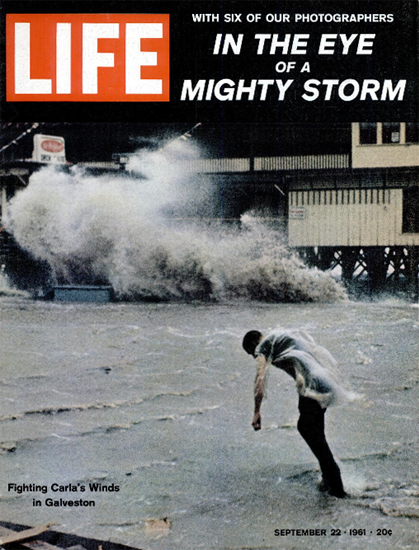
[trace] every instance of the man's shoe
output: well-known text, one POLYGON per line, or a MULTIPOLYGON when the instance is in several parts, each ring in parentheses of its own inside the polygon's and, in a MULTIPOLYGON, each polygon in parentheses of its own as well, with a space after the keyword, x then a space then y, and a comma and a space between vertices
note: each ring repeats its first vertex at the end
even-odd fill
POLYGON ((347 495, 343 488, 338 488, 328 487, 327 492, 332 496, 334 496, 338 498, 345 498, 347 495))
POLYGON ((318 490, 323 493, 327 493, 332 496, 334 496, 338 498, 345 498, 348 494, 344 491, 343 486, 338 487, 334 487, 330 485, 323 479, 322 478, 318 485, 318 490))

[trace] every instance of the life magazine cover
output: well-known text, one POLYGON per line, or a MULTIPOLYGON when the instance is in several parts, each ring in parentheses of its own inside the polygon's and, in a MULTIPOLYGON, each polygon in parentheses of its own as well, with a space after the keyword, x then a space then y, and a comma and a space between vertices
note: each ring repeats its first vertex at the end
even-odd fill
POLYGON ((410 549, 419 548, 418 403, 419 130, 418 121, 418 2, 414 0, 154 1, 1 1, 0 273, 0 545, 6 549, 85 550, 410 549))

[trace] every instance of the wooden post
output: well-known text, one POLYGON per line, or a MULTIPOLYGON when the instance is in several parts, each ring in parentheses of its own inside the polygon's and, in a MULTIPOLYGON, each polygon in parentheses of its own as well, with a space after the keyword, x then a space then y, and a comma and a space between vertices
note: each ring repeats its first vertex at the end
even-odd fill
POLYGON ((5 218, 6 211, 7 205, 7 200, 6 187, 4 186, 2 186, 1 191, 1 213, 0 222, 2 226, 2 224, 5 218))

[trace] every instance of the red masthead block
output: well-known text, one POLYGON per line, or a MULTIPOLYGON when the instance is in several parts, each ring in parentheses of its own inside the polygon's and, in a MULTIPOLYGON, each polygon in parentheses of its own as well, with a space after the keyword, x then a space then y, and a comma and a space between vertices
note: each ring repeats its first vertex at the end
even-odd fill
POLYGON ((122 102, 169 101, 169 64, 169 14, 7 14, 6 19, 6 101, 71 101, 122 102))

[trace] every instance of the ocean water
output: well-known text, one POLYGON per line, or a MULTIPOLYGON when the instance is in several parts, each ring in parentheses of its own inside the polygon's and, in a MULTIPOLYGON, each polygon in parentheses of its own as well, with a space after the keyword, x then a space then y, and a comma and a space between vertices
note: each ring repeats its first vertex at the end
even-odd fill
POLYGON ((245 300, 216 303, 160 303, 71 304, 35 301, 10 293, 0 298, 1 333, 0 410, 0 515, 2 520, 31 525, 56 522, 55 529, 115 541, 150 550, 270 549, 383 548, 414 549, 419 547, 418 404, 418 308, 404 301, 271 304, 245 300), (295 383, 283 372, 271 367, 267 398, 262 407, 262 431, 252 430, 254 361, 240 349, 243 334, 254 327, 266 331, 277 326, 305 330, 335 355, 353 390, 363 395, 363 399, 326 411, 327 439, 340 465, 348 498, 340 500, 318 492, 317 485, 320 475, 316 461, 295 428, 298 416, 295 383), (47 507, 44 499, 94 500, 95 507, 47 507), (275 530, 324 529, 327 536, 275 536, 275 530), (47 495, 37 490, 18 492, 7 486, 13 484, 47 485, 47 495), (52 492, 51 484, 74 485, 77 491, 52 492), (98 483, 120 491, 92 492, 88 483, 98 483), (366 530, 354 535, 349 529, 366 530))

